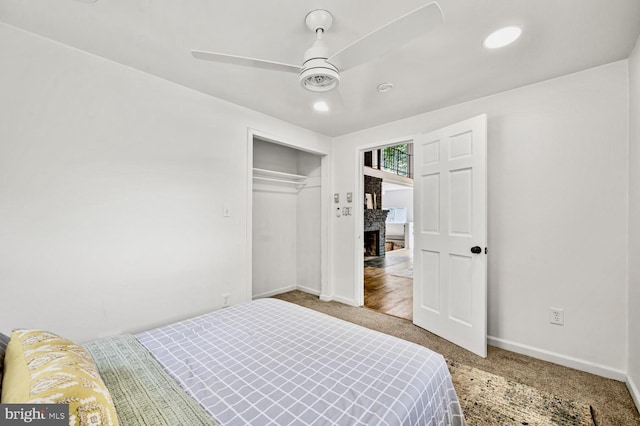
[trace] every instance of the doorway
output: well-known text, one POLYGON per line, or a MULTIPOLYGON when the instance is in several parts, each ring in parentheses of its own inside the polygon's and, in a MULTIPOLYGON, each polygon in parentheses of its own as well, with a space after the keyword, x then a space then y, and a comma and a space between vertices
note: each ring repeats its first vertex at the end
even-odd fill
POLYGON ((362 197, 364 210, 363 219, 363 268, 364 306, 376 311, 411 321, 413 320, 413 214, 412 143, 404 143, 378 147, 364 152, 362 165, 363 175, 362 197))
MULTIPOLYGON (((413 323, 483 357, 486 357, 487 323, 487 114, 480 115, 427 133, 419 133, 409 140, 414 149, 415 159, 414 215, 415 223, 414 244, 413 323)), ((363 270, 362 231, 359 231, 355 255, 355 268, 362 272, 355 283, 356 303, 364 304, 363 270)), ((356 185, 359 194, 363 194, 365 153, 380 144, 371 143, 356 147, 358 153, 359 181, 356 185)), ((359 219, 365 215, 358 209, 359 219)))

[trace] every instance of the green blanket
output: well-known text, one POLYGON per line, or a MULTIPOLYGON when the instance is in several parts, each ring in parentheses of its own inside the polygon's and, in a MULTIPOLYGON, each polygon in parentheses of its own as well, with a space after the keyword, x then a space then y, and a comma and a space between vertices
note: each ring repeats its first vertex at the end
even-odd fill
POLYGON ((111 394, 118 415, 120 426, 141 425, 157 426, 194 425, 218 425, 195 400, 186 394, 174 379, 169 376, 144 347, 131 335, 121 335, 88 343, 84 346, 91 354, 105 383, 111 394))

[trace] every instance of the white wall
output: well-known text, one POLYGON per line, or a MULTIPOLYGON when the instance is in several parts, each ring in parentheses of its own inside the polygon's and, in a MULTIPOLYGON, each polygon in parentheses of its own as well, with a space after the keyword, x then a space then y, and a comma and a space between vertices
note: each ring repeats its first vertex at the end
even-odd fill
POLYGON ((297 211, 298 205, 297 194, 292 193, 253 189, 253 224, 252 265, 253 297, 266 297, 296 288, 297 284, 297 211))
MULTIPOLYGON (((334 192, 344 193, 355 190, 357 175, 355 147, 377 142, 402 139, 484 113, 488 114, 489 279, 488 290, 488 328, 490 343, 613 377, 623 378, 627 365, 627 203, 628 183, 627 60, 615 63, 391 123, 334 139, 334 192), (565 326, 549 325, 549 310, 551 306, 565 308, 565 326)), ((361 226, 351 217, 333 218, 333 298, 348 302, 356 302, 356 236, 361 226)))
POLYGON ((250 299, 247 288, 248 127, 252 128, 323 151, 330 151, 329 138, 105 60, 4 25, 0 24, 0 290, 2 301, 0 328, 5 333, 16 327, 46 328, 82 342, 103 335, 140 330, 223 306, 222 293, 229 291, 231 304, 250 299), (222 217, 224 203, 231 208, 231 218, 222 217))
POLYGON ((267 170, 278 171, 286 173, 297 174, 298 170, 298 150, 282 145, 254 138, 253 147, 253 163, 254 167, 267 170))
POLYGON ((640 205, 640 57, 640 37, 635 48, 629 59, 629 209, 629 295, 628 299, 629 319, 628 384, 636 403, 640 410, 640 261, 640 205))
POLYGON ((300 152, 298 156, 298 173, 308 177, 306 185, 298 194, 297 221, 297 269, 296 288, 317 295, 321 294, 321 169, 321 156, 300 152))
POLYGON ((413 222, 413 189, 402 189, 400 190, 390 190, 384 191, 382 198, 382 209, 395 208, 403 208, 407 209, 407 222, 413 222))

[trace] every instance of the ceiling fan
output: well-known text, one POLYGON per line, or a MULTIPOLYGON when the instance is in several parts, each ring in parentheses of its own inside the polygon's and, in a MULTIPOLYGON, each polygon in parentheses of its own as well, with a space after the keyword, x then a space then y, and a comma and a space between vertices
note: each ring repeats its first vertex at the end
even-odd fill
POLYGON ((303 62, 301 66, 247 57, 197 50, 191 52, 195 58, 212 61, 299 74, 299 80, 302 87, 313 92, 325 92, 333 90, 339 85, 341 72, 381 56, 437 27, 445 19, 437 2, 432 2, 394 20, 364 36, 332 55, 323 39, 323 34, 331 28, 333 21, 332 13, 322 9, 314 10, 307 14, 305 18, 306 26, 316 34, 316 39, 312 46, 305 52, 303 62))

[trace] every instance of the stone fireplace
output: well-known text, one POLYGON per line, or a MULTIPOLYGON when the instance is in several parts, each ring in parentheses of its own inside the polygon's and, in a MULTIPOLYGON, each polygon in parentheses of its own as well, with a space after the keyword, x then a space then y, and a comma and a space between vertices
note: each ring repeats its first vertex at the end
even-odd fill
POLYGON ((364 183, 365 195, 369 195, 370 202, 368 205, 365 197, 364 224, 364 252, 365 256, 385 256, 386 218, 389 210, 382 210, 382 179, 375 177, 364 175, 364 183))
POLYGON ((380 251, 379 240, 379 231, 364 231, 364 253, 365 257, 376 256, 380 256, 379 249, 380 251))
POLYGON ((385 256, 385 223, 388 210, 374 209, 369 209, 364 211, 364 246, 365 256, 385 256))

